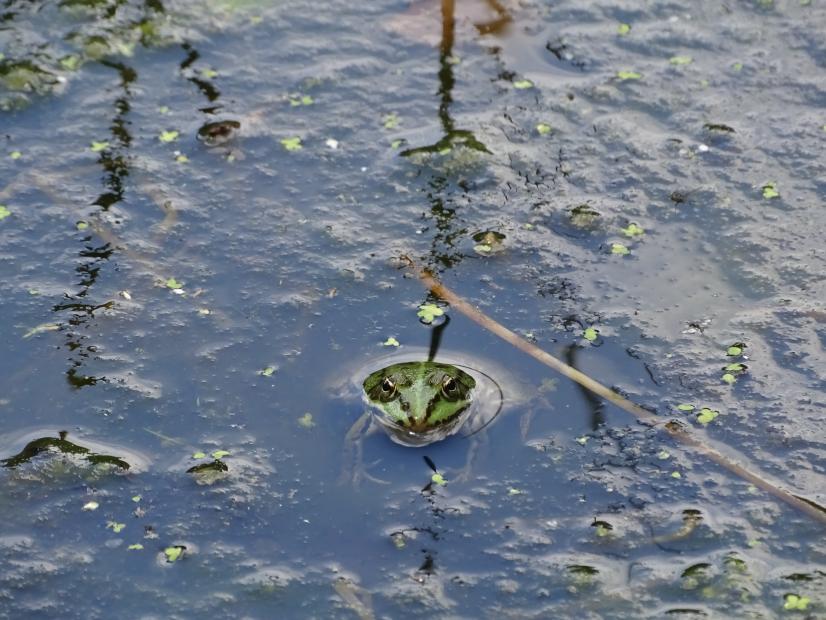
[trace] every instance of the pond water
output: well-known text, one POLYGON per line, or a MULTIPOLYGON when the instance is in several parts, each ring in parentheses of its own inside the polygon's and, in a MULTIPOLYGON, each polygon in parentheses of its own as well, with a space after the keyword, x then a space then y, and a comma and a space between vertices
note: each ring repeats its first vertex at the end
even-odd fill
POLYGON ((676 3, 485 1, 274 2, 163 0, 6 1, 0 21, 0 250, 3 261, 0 384, 0 618, 196 617, 579 617, 822 617, 826 612, 826 552, 823 521, 796 510, 544 367, 432 296, 399 258, 407 254, 492 318, 663 418, 676 421, 812 505, 826 506, 826 251, 826 159, 826 6, 805 0, 676 3), (439 304, 450 318, 441 345, 469 359, 503 385, 504 410, 484 431, 417 448, 399 446, 380 433, 363 438, 355 464, 349 431, 365 409, 357 390, 363 369, 380 356, 428 346, 434 328, 416 316, 422 304, 439 304), (354 484, 352 470, 360 465, 369 476, 354 484), (432 481, 432 463, 448 483, 432 481))

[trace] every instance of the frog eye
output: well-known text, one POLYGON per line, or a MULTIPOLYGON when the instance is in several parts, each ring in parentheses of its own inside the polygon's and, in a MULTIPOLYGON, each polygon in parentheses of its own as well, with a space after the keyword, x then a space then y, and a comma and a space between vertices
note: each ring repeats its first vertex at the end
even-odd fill
POLYGON ((382 396, 387 397, 391 396, 396 390, 396 385, 391 379, 386 377, 383 380, 380 386, 382 396))
POLYGON ((445 397, 455 399, 459 397, 459 392, 458 385, 456 381, 453 377, 448 376, 443 379, 441 388, 442 392, 445 397))

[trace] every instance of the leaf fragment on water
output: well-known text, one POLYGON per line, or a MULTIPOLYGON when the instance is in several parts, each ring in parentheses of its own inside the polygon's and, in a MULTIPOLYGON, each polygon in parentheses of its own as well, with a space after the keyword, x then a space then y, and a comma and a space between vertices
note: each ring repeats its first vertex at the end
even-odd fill
POLYGON ((91 511, 95 510, 99 507, 99 503, 93 500, 92 500, 83 505, 82 508, 83 511, 91 511))
POLYGON ((173 290, 182 289, 184 286, 173 277, 169 277, 165 282, 165 286, 173 290))
POLYGON ((742 355, 743 351, 747 346, 743 343, 735 343, 727 348, 726 356, 735 357, 742 355))
POLYGON ((586 340, 590 342, 594 342, 598 338, 599 332, 596 328, 588 327, 583 332, 583 336, 586 340))
POLYGON ((399 123, 399 118, 395 112, 382 116, 382 123, 385 129, 393 129, 397 127, 399 123))
POLYGON ((276 367, 272 366, 269 366, 259 371, 260 376, 268 377, 272 376, 276 370, 276 367))
POLYGON ((176 561, 180 559, 186 547, 179 545, 174 546, 170 546, 164 549, 163 551, 167 561, 171 563, 176 561))
POLYGON ((693 62, 693 57, 686 55, 674 55, 669 60, 670 64, 677 66, 685 65, 689 64, 693 62))
POLYGON ((552 132, 552 126, 547 123, 541 122, 536 125, 536 131, 541 135, 546 135, 552 132))
POLYGON ((89 228, 89 226, 88 222, 84 221, 78 221, 76 224, 76 229, 79 231, 83 231, 89 228))
POLYGON ((534 87, 534 83, 530 80, 526 79, 522 79, 514 82, 513 83, 514 88, 519 89, 529 89, 534 87))
POLYGON ((298 420, 298 424, 302 427, 307 429, 312 428, 317 425, 313 419, 313 415, 309 412, 305 412, 298 420))
POLYGON ((9 157, 13 160, 17 160, 21 158, 23 153, 18 150, 14 150, 16 151, 12 151, 9 153, 9 157))
POLYGON ((391 336, 391 337, 386 338, 388 339, 381 344, 384 346, 389 346, 396 347, 400 346, 400 345, 399 341, 395 338, 391 336))
POLYGON ((422 322, 428 324, 432 322, 435 318, 444 314, 444 310, 436 305, 434 304, 422 304, 419 308, 417 315, 420 318, 422 322))
POLYGON ((302 146, 300 137, 288 137, 280 140, 280 142, 287 151, 292 152, 302 149, 302 146))
POLYGON ((626 23, 620 23, 617 28, 617 32, 620 36, 624 36, 631 32, 631 25, 626 23))
POLYGON ((177 130, 170 130, 168 131, 164 131, 159 135, 159 139, 161 142, 168 143, 177 140, 180 134, 177 130))
POLYGON ((210 455, 215 459, 220 459, 231 454, 229 451, 225 450, 216 450, 210 455))
POLYGON ((144 548, 142 544, 138 543, 134 543, 136 544, 132 544, 127 547, 128 550, 141 550, 144 548))
POLYGON ((707 425, 714 420, 719 416, 719 412, 706 407, 703 407, 700 412, 697 416, 697 421, 704 426, 707 425))
POLYGON ((788 593, 784 595, 784 602, 783 609, 789 611, 796 610, 801 611, 805 611, 811 601, 810 601, 809 597, 796 595, 798 594, 788 593))
POLYGON ((631 252, 624 244, 618 243, 612 243, 611 248, 611 253, 622 256, 627 255, 631 252))
POLYGON ((632 222, 625 228, 621 229, 623 233, 627 236, 631 238, 643 235, 646 231, 636 223, 632 222))
POLYGON ((622 81, 631 80, 638 80, 643 78, 642 74, 634 71, 623 70, 625 71, 618 71, 616 75, 618 79, 622 81))
POLYGON ((108 521, 106 527, 112 529, 114 533, 120 533, 126 526, 126 524, 113 521, 108 521))
POLYGON ((432 474, 431 478, 432 482, 440 486, 443 486, 447 484, 447 482, 445 478, 440 473, 436 472, 432 474))
POLYGON ((761 186, 762 191, 762 195, 764 199, 770 199, 774 198, 779 197, 779 193, 776 182, 770 181, 761 186))
POLYGON ((11 211, 4 205, 0 205, 0 220, 2 220, 6 218, 11 215, 11 211))
POLYGON ((197 459, 202 459, 207 457, 206 453, 202 451, 196 451, 196 452, 192 454, 192 458, 197 459))
POLYGON ((677 409, 684 412, 690 412, 694 410, 695 406, 691 404, 679 404, 678 406, 677 404, 677 409))
POLYGON ((60 329, 60 324, 54 323, 43 323, 33 328, 23 335, 24 340, 40 333, 52 331, 56 331, 60 329))
POLYGON ((90 146, 90 150, 97 153, 105 150, 110 147, 110 143, 107 141, 93 141, 90 146))

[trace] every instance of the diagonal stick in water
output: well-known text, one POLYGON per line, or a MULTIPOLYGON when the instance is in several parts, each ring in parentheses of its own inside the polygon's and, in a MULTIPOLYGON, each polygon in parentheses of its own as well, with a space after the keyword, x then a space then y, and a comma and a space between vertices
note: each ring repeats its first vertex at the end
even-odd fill
MULTIPOLYGON (((711 439, 698 437, 697 432, 676 421, 666 421, 617 393, 578 370, 559 360, 486 315, 444 285, 425 269, 420 269, 409 256, 401 256, 402 260, 406 262, 432 294, 447 302, 454 308, 476 323, 530 356, 629 413, 646 425, 659 427, 678 442, 693 447, 698 452, 730 472, 826 526, 826 509, 814 502, 795 495, 778 484, 769 481, 766 475, 756 473, 726 456, 720 448, 714 447, 711 439)), ((727 452, 733 452, 732 448, 720 446, 727 452)))

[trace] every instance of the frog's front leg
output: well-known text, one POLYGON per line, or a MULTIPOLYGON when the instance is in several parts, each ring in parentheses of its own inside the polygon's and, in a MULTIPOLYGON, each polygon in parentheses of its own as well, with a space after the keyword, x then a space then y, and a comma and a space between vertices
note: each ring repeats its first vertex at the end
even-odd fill
POLYGON ((363 443, 365 439, 376 431, 376 425, 372 423, 372 415, 368 412, 364 412, 350 429, 345 437, 344 453, 345 457, 339 484, 351 484, 357 487, 363 479, 380 484, 389 484, 389 482, 375 477, 368 473, 363 461, 363 443))
POLYGON ((453 482, 462 483, 471 481, 473 470, 478 458, 480 451, 487 445, 488 441, 487 433, 483 431, 474 434, 469 439, 470 443, 466 452, 466 457, 464 466, 448 478, 448 482, 453 482))

